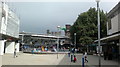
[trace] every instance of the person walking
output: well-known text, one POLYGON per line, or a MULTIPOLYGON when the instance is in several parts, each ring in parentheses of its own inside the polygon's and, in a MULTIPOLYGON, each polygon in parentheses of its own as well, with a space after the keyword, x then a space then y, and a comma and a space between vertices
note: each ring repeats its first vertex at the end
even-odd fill
POLYGON ((107 60, 108 56, 108 50, 107 46, 104 46, 103 51, 104 49, 104 60, 107 60))
POLYGON ((112 56, 113 58, 112 53, 112 48, 110 47, 108 51, 108 60, 112 60, 112 56))
POLYGON ((16 53, 17 49, 15 47, 14 54, 14 58, 18 57, 17 56, 16 53))
POLYGON ((88 62, 87 57, 87 52, 85 52, 84 55, 85 63, 88 62))
POLYGON ((68 52, 68 57, 70 57, 70 52, 68 52))
POLYGON ((74 62, 73 60, 74 64, 77 60, 76 56, 74 54, 74 62))

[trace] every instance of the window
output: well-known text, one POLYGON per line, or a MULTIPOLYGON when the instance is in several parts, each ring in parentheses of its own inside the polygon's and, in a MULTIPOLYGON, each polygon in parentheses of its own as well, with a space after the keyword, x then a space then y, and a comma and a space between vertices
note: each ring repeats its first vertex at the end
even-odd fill
POLYGON ((112 29, 111 28, 111 19, 108 19, 108 30, 112 29))

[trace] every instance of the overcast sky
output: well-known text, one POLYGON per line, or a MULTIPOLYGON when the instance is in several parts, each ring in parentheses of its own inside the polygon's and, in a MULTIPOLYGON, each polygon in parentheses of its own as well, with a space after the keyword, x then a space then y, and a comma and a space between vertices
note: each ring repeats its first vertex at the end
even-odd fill
MULTIPOLYGON (((62 27, 64 27, 66 23, 67 24, 71 24, 72 25, 75 21, 80 13, 87 11, 90 7, 96 7, 96 2, 93 1, 89 2, 82 1, 78 2, 53 2, 55 1, 51 2, 29 2, 25 1, 27 2, 18 2, 10 3, 8 4, 14 12, 15 11, 20 17, 20 31, 30 32, 37 33, 46 33, 46 30, 49 29, 51 31, 57 31, 57 27, 58 25, 62 27)), ((104 10, 105 12, 109 12, 118 2, 119 0, 117 2, 117 0, 114 2, 101 2, 100 4, 100 8, 104 10)))

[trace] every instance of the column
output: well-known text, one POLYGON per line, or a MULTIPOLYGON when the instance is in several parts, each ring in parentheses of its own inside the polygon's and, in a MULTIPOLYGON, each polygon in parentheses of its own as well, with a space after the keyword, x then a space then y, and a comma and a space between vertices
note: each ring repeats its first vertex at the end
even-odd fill
POLYGON ((3 55, 4 53, 4 45, 5 41, 4 40, 0 40, 0 55, 3 55))
POLYGON ((120 38, 119 41, 118 45, 119 43, 119 56, 120 54, 120 38))
POLYGON ((6 47, 5 51, 7 52, 4 53, 14 53, 15 46, 15 42, 6 42, 6 47))

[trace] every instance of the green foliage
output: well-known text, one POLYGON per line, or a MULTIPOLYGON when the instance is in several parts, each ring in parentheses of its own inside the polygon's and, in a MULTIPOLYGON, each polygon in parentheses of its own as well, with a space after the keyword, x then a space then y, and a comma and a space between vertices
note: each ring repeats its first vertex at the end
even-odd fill
MULTIPOLYGON (((74 33, 77 33, 77 40, 76 38, 77 42, 77 43, 84 44, 84 45, 89 44, 90 44, 95 40, 97 39, 97 31, 98 33, 97 28, 97 10, 94 8, 90 8, 88 11, 80 14, 75 22, 72 26, 70 30, 71 34, 71 40, 74 41, 74 33)), ((107 19, 106 14, 102 11, 104 10, 101 11, 100 9, 100 15, 101 29, 101 37, 105 37, 106 35, 106 23, 107 19)))

